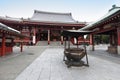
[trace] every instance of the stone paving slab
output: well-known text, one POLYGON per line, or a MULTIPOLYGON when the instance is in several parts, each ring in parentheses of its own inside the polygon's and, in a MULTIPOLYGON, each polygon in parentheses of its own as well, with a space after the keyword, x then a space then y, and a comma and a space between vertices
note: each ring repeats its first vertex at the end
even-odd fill
POLYGON ((47 48, 45 47, 33 46, 31 46, 27 47, 29 46, 24 46, 24 49, 22 53, 20 52, 20 48, 18 47, 14 47, 14 52, 9 55, 3 56, 5 57, 0 57, 0 80, 14 80, 24 69, 28 66, 40 55, 41 55, 41 53, 47 48))
MULTIPOLYGON (((89 61, 90 67, 84 67, 86 66, 80 67, 76 67, 66 68, 68 67, 64 64, 63 57, 63 48, 49 48, 45 50, 34 62, 23 71, 15 80, 119 80, 120 78, 119 73, 120 75, 120 64, 114 63, 97 57, 90 55, 88 55, 89 59, 89 61)), ((83 60, 85 60, 84 58, 83 60)))

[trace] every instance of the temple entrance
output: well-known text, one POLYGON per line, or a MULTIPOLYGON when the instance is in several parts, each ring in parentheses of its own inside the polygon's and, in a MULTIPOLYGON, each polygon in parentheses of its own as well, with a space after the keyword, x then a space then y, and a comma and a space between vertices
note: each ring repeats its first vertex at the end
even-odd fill
POLYGON ((60 41, 60 32, 61 34, 60 30, 52 30, 51 33, 51 41, 60 41))
POLYGON ((47 41, 48 39, 48 31, 46 30, 42 31, 40 33, 40 41, 47 41))
POLYGON ((50 41, 60 41, 61 39, 61 31, 59 30, 50 30, 50 33, 48 33, 48 30, 41 30, 43 31, 39 30, 38 29, 37 36, 36 37, 37 41, 48 41, 48 34, 50 34, 49 37, 50 37, 50 41))

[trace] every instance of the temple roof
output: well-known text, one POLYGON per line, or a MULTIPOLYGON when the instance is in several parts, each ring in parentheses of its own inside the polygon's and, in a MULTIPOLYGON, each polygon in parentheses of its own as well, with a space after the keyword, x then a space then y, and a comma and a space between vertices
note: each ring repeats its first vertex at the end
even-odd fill
POLYGON ((27 22, 34 23, 34 21, 37 25, 37 23, 42 24, 42 23, 47 24, 51 24, 49 25, 56 24, 60 24, 64 25, 67 24, 72 25, 70 24, 75 25, 82 25, 80 24, 85 25, 86 25, 86 22, 81 22, 75 21, 72 17, 71 13, 62 13, 48 12, 42 11, 34 10, 34 13, 32 17, 30 18, 17 18, 6 16, 5 17, 1 16, 0 15, 0 20, 3 21, 7 21, 5 20, 10 21, 21 23, 27 22))
POLYGON ((47 12, 35 10, 33 15, 32 18, 29 19, 32 20, 43 22, 51 22, 64 23, 77 23, 77 21, 75 21, 72 17, 71 13, 61 13, 47 12))
POLYGON ((15 18, 7 16, 3 17, 4 16, 0 16, 0 19, 4 20, 15 21, 19 21, 17 22, 23 21, 23 18, 15 18))
POLYGON ((28 37, 28 36, 21 34, 20 31, 19 31, 8 26, 4 24, 0 23, 0 30, 4 30, 2 31, 5 32, 3 31, 11 33, 13 36, 17 36, 22 38, 27 37, 28 37))
POLYGON ((8 26, 1 23, 0 24, 0 29, 3 30, 13 32, 20 34, 20 31, 14 29, 10 27, 8 27, 8 26))
POLYGON ((62 35, 68 37, 66 36, 77 37, 84 35, 92 33, 90 32, 92 31, 79 30, 64 30, 62 33, 62 35))
POLYGON ((80 29, 81 30, 86 30, 91 28, 94 27, 94 26, 99 24, 105 21, 111 17, 112 16, 119 12, 120 12, 120 7, 116 7, 114 4, 113 6, 108 12, 108 13, 96 21, 80 29))

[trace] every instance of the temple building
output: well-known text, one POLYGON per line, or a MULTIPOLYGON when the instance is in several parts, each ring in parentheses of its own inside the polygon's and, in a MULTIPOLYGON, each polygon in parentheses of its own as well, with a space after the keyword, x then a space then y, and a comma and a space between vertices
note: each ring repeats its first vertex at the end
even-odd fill
MULTIPOLYGON (((14 40, 15 38, 19 38, 21 40, 25 37, 28 37, 21 34, 20 33, 19 31, 12 28, 1 23, 0 24, 0 56, 4 56, 13 52, 14 40)), ((22 52, 23 51, 22 42, 21 42, 21 46, 20 51, 22 52)))
MULTIPOLYGON (((26 38, 23 40, 24 44, 35 44, 39 41, 47 41, 47 42, 49 45, 51 41, 60 41, 61 44, 63 44, 63 39, 64 39, 62 35, 61 37, 61 34, 63 30, 74 29, 76 30, 81 28, 85 26, 86 26, 86 22, 81 22, 75 21, 72 17, 71 13, 60 13, 50 12, 46 12, 42 11, 34 10, 34 13, 32 17, 27 19, 21 18, 16 18, 5 16, 7 17, 0 17, 0 22, 6 25, 10 26, 10 27, 20 31, 21 33, 26 35, 29 36, 30 36, 30 38, 26 38)), ((18 38, 15 40, 13 41, 17 42, 20 42, 20 39, 18 38)))
POLYGON ((91 49, 94 50, 94 42, 95 42, 93 38, 95 38, 92 36, 97 35, 99 35, 97 34, 102 35, 109 35, 110 39, 109 40, 110 46, 108 46, 108 50, 107 51, 111 53, 115 53, 120 54, 120 7, 116 7, 114 4, 113 7, 109 10, 107 14, 98 20, 93 23, 88 25, 81 29, 82 30, 88 30, 93 31, 90 36, 90 41, 91 49))

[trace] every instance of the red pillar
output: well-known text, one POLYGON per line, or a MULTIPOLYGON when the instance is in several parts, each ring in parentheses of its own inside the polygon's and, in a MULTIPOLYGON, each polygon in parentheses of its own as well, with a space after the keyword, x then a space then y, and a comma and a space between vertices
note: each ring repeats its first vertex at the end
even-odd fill
MULTIPOLYGON (((61 45, 63 45, 64 40, 62 35, 61 37, 61 45)), ((61 35, 63 31, 63 25, 61 28, 61 35)))
POLYGON ((63 45, 63 36, 61 36, 61 45, 63 45))
POLYGON ((120 45, 120 28, 117 28, 117 32, 118 42, 119 47, 120 45))
POLYGON ((110 46, 112 46, 112 35, 110 35, 110 40, 109 38, 110 46))
POLYGON ((2 48, 1 52, 1 56, 5 56, 5 47, 6 49, 5 44, 5 34, 3 32, 2 43, 1 50, 2 48))
POLYGON ((21 42, 20 48, 20 52, 23 52, 23 42, 21 42))
POLYGON ((11 46, 11 52, 13 52, 14 40, 13 38, 11 42, 12 43, 11 46))
POLYGON ((50 44, 50 30, 48 30, 48 44, 50 44))
POLYGON ((91 50, 94 51, 94 43, 93 34, 90 34, 90 40, 91 50))
POLYGON ((93 45, 93 36, 94 35, 90 34, 90 45, 93 45))
POLYGON ((117 38, 118 36, 117 45, 118 43, 117 48, 117 52, 120 56, 120 27, 118 27, 117 30, 117 38))
POLYGON ((115 45, 115 37, 113 32, 111 39, 112 37, 112 45, 115 45))
POLYGON ((36 28, 34 28, 33 31, 33 43, 35 46, 36 42, 36 28))

